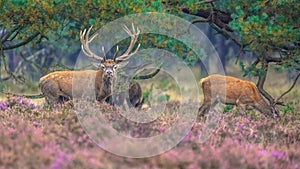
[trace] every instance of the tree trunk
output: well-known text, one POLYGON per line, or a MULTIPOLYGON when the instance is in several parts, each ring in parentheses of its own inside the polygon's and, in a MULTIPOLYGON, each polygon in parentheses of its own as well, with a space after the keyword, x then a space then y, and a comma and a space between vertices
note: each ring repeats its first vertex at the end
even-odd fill
POLYGON ((268 94, 264 89, 264 84, 267 76, 268 68, 268 62, 265 60, 263 60, 261 61, 262 65, 262 73, 259 74, 259 78, 257 84, 258 89, 263 96, 268 100, 270 104, 273 104, 274 102, 274 100, 271 95, 268 94))
POLYGON ((228 53, 229 46, 225 46, 225 40, 224 36, 220 35, 218 37, 217 35, 216 43, 217 47, 217 51, 222 64, 224 69, 225 74, 226 72, 226 56, 228 53))

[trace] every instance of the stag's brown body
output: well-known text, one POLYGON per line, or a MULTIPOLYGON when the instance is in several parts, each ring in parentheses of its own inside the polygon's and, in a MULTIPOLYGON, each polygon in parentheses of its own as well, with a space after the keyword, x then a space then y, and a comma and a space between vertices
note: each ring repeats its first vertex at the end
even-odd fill
POLYGON ((229 76, 225 76, 214 74, 216 75, 211 75, 207 77, 200 80, 200 84, 204 95, 204 101, 199 109, 199 113, 204 114, 208 112, 211 106, 213 106, 219 101, 225 104, 236 105, 244 110, 252 108, 256 109, 264 115, 270 117, 275 117, 279 116, 278 111, 276 108, 268 104, 264 98, 261 95, 255 84, 252 82, 239 79, 234 77, 229 76))
MULTIPOLYGON (((61 104, 64 102, 72 99, 72 91, 73 85, 72 87, 73 81, 73 75, 74 73, 80 76, 80 75, 84 77, 93 76, 94 72, 95 71, 79 71, 75 72, 71 71, 60 71, 58 72, 54 72, 40 78, 39 85, 40 88, 45 97, 46 102, 52 106, 50 107, 52 107, 57 104, 61 104)), ((79 84, 83 90, 84 86, 87 83, 82 83, 83 84, 79 84)))
MULTIPOLYGON (((86 70, 84 71, 60 71, 51 73, 41 78, 39 82, 39 86, 41 90, 45 97, 46 102, 52 107, 58 104, 61 104, 65 102, 73 99, 72 93, 74 90, 77 96, 83 96, 88 87, 94 87, 95 91, 96 99, 101 102, 102 101, 106 101, 112 93, 112 78, 102 78, 103 70, 86 70), (90 84, 93 79, 94 83, 90 84), (88 86, 89 84, 95 86, 88 86)), ((142 91, 140 86, 137 82, 131 84, 129 90, 129 97, 131 104, 135 107, 140 107, 143 101, 142 96, 142 91)))
MULTIPOLYGON (((72 100, 73 99, 72 90, 76 91, 76 94, 81 95, 83 95, 83 93, 88 86, 87 85, 91 79, 95 79, 95 88, 99 88, 99 83, 101 83, 101 81, 96 81, 97 74, 99 75, 103 74, 101 70, 98 72, 94 70, 86 70, 84 71, 60 71, 51 73, 41 78, 39 82, 39 86, 41 90, 45 97, 46 102, 51 105, 51 107, 56 105, 57 104, 61 104, 66 101, 72 100), (73 80, 74 76, 77 79, 81 79, 80 81, 74 80, 75 84, 76 82, 78 83, 73 85, 73 80)), ((107 93, 110 91, 102 91, 97 93, 96 95, 102 95, 99 93, 103 93, 103 92, 107 93)))

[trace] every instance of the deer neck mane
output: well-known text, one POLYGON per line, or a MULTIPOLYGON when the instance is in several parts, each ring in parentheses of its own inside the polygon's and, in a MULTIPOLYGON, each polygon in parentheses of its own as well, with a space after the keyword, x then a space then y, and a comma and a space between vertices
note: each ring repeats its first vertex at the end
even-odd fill
POLYGON ((113 86, 113 79, 115 78, 111 77, 107 77, 103 76, 102 81, 102 88, 107 90, 111 91, 113 86))
POLYGON ((113 80, 117 77, 107 77, 103 75, 103 71, 102 70, 98 70, 96 76, 95 82, 96 84, 95 83, 96 88, 100 93, 98 94, 103 95, 108 95, 112 93, 113 84, 115 80, 113 80))

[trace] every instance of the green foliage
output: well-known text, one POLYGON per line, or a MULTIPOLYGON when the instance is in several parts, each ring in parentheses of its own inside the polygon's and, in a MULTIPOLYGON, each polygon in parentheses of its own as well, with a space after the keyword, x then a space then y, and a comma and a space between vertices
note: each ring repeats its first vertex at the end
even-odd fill
POLYGON ((270 2, 254 0, 249 1, 241 0, 234 1, 220 1, 219 5, 221 9, 223 9, 232 13, 231 16, 233 19, 229 24, 234 31, 240 35, 241 39, 245 42, 255 41, 251 47, 253 49, 257 47, 264 47, 269 43, 276 45, 278 45, 285 41, 293 42, 297 41, 300 34, 299 29, 294 29, 295 26, 299 26, 300 20, 298 16, 300 14, 299 10, 300 4, 299 2, 286 0, 287 1, 268 1, 270 2), (257 43, 262 44, 262 46, 258 46, 257 43))
MULTIPOLYGON (((181 1, 183 0, 173 1, 143 1, 137 0, 131 1, 127 0, 123 1, 90 0, 86 1, 76 0, 39 1, 33 0, 18 0, 14 1, 1 1, 2 8, 0 10, 1 14, 0 19, 0 26, 8 30, 18 29, 14 33, 16 33, 16 40, 25 40, 36 33, 39 33, 40 38, 47 37, 53 40, 53 37, 66 37, 78 41, 78 34, 79 30, 93 24, 96 27, 102 26, 108 22, 118 18, 129 14, 147 12, 157 12, 177 14, 182 16, 182 9, 187 8, 194 14, 200 9, 207 9, 207 4, 195 0, 181 1)), ((240 37, 245 42, 255 42, 250 45, 251 49, 264 48, 269 43, 277 45, 287 41, 292 42, 298 41, 300 34, 299 28, 293 29, 299 26, 300 20, 299 13, 300 2, 285 0, 268 2, 264 1, 254 0, 249 1, 241 0, 232 1, 226 0, 215 2, 216 7, 223 11, 227 11, 231 13, 232 20, 229 25, 240 37)))
POLYGON ((281 111, 283 115, 290 114, 295 114, 296 113, 295 104, 294 102, 288 102, 286 105, 281 107, 281 111))
POLYGON ((145 102, 149 102, 151 96, 152 90, 152 88, 148 89, 150 90, 143 90, 142 93, 143 97, 145 102))
POLYGON ((159 96, 157 99, 158 102, 162 102, 169 101, 170 97, 170 95, 166 94, 159 96))
POLYGON ((17 94, 28 93, 36 93, 34 92, 38 91, 38 83, 29 80, 25 81, 21 86, 18 82, 17 84, 9 80, 10 81, 7 81, 0 83, 0 92, 1 90, 5 91, 10 92, 17 94))
POLYGON ((256 67, 258 66, 254 65, 253 64, 247 67, 246 67, 242 61, 241 62, 240 60, 239 65, 241 69, 244 73, 245 75, 250 76, 262 76, 266 74, 266 71, 262 69, 260 68, 262 67, 256 67))
POLYGON ((284 0, 276 1, 266 1, 252 0, 248 1, 242 0, 238 0, 232 1, 226 0, 215 2, 219 9, 231 13, 232 20, 229 24, 230 28, 237 34, 239 39, 246 49, 255 52, 258 58, 258 63, 247 68, 243 67, 242 68, 246 75, 257 76, 262 76, 266 74, 265 69, 261 64, 263 62, 268 63, 275 62, 279 63, 280 67, 289 70, 300 70, 300 64, 299 60, 300 56, 299 46, 300 30, 300 10, 299 12, 300 5, 299 1, 284 0))
POLYGON ((123 16, 130 14, 144 12, 164 12, 165 9, 161 1, 127 1, 129 0, 121 1, 112 1, 100 0, 96 1, 92 0, 84 1, 78 0, 74 1, 69 0, 47 1, 26 0, 22 1, 18 0, 19 1, 2 1, 1 4, 2 4, 0 20, 1 26, 8 30, 21 27, 16 38, 18 40, 22 40, 26 39, 31 35, 37 32, 42 36, 49 37, 53 35, 60 37, 67 37, 73 39, 78 36, 79 30, 90 25, 95 25, 95 27, 102 26, 108 22, 123 16))
POLYGON ((232 111, 233 106, 231 105, 225 105, 223 111, 226 113, 230 111, 231 109, 232 111))
MULTIPOLYGON (((156 48, 165 49, 172 53, 175 53, 178 58, 183 60, 183 61, 189 65, 194 65, 198 59, 199 56, 195 55, 195 54, 192 49, 188 48, 184 43, 176 39, 163 35, 149 34, 144 34, 146 35, 142 35, 142 42, 141 40, 142 48, 156 48)), ((166 26, 168 25, 164 25, 162 26, 166 26)), ((165 28, 168 29, 170 28, 165 28)), ((129 42, 128 40, 128 42, 127 45, 129 42)))
POLYGON ((54 37, 67 37, 73 39, 69 37, 78 37, 78 33, 80 29, 86 26, 91 23, 96 24, 94 25, 99 26, 99 19, 101 18, 103 24, 106 20, 110 20, 116 15, 101 15, 106 12, 109 8, 109 4, 101 2, 102 3, 95 3, 92 1, 71 1, 67 0, 55 1, 42 1, 30 0, 28 1, 3 1, 2 6, 0 20, 0 25, 8 30, 12 30, 17 29, 17 31, 11 33, 16 33, 15 40, 23 41, 27 39, 31 36, 37 33, 40 35, 40 38, 45 37, 52 39, 54 35, 54 37), (101 12, 98 10, 101 9, 101 12))
MULTIPOLYGON (((80 47, 79 42, 79 31, 92 25, 94 25, 94 30, 104 25, 109 22, 129 14, 149 12, 157 12, 166 13, 164 12, 178 13, 178 7, 175 3, 167 2, 171 8, 167 7, 161 0, 153 1, 142 1, 138 0, 132 1, 127 0, 123 1, 90 0, 86 1, 76 0, 39 1, 35 0, 19 0, 15 1, 1 1, 1 5, 0 28, 6 29, 10 35, 7 39, 2 41, 3 50, 10 48, 15 48, 20 47, 8 43, 8 41, 13 40, 14 44, 30 43, 34 45, 41 42, 44 39, 50 40, 54 44, 63 51, 71 53, 80 47), (61 39, 58 43, 57 39, 61 39)), ((153 47, 164 48, 173 52, 177 53, 177 56, 182 57, 188 64, 193 65, 197 60, 197 58, 190 49, 186 48, 183 44, 171 38, 165 37, 161 37, 161 35, 156 35, 147 37, 144 34, 142 46, 149 48, 153 47)), ((197 5, 197 1, 191 0, 187 1, 180 1, 184 7, 197 9, 201 6, 197 5)), ((172 25, 165 24, 166 30, 172 28, 172 25)))
MULTIPOLYGON (((152 96, 151 95, 153 94, 153 87, 152 87, 149 89, 143 90, 143 93, 142 94, 145 102, 148 103, 152 100, 150 99, 154 99, 150 97, 152 96)), ((166 94, 163 94, 159 95, 156 99, 155 97, 155 101, 160 102, 162 102, 169 101, 170 97, 170 95, 166 94)))
POLYGON ((5 87, 6 86, 2 83, 0 83, 0 91, 2 91, 5 87))

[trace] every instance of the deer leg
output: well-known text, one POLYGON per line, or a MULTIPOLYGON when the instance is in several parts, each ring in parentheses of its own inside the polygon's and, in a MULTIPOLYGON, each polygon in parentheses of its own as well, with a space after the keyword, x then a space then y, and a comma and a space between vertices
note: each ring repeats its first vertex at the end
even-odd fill
POLYGON ((52 82, 53 81, 45 81, 45 82, 41 84, 41 90, 45 97, 46 104, 50 105, 51 109, 52 108, 58 103, 58 97, 56 92, 57 90, 57 84, 52 82))
POLYGON ((201 116, 205 116, 203 115, 206 114, 207 110, 207 107, 211 106, 209 105, 208 105, 204 103, 203 103, 198 110, 198 114, 201 116))
POLYGON ((139 103, 136 103, 135 107, 139 110, 141 110, 142 106, 144 102, 144 98, 142 98, 137 102, 139 103))
POLYGON ((45 98, 45 102, 49 105, 51 106, 49 107, 53 107, 56 103, 57 102, 53 101, 54 99, 50 97, 48 96, 50 95, 46 95, 45 98))
POLYGON ((211 106, 211 101, 208 101, 204 100, 201 106, 198 111, 198 114, 201 116, 203 116, 208 113, 209 109, 211 106))
POLYGON ((59 96, 55 95, 51 95, 49 93, 46 97, 45 95, 45 100, 48 105, 50 105, 51 108, 54 108, 60 105, 60 100, 59 96))
POLYGON ((246 109, 250 106, 246 106, 248 105, 243 103, 239 100, 241 99, 237 99, 236 102, 237 107, 239 107, 240 108, 239 113, 245 116, 246 116, 246 109))
POLYGON ((111 105, 114 105, 114 102, 112 96, 108 96, 104 99, 105 101, 105 102, 111 105))

